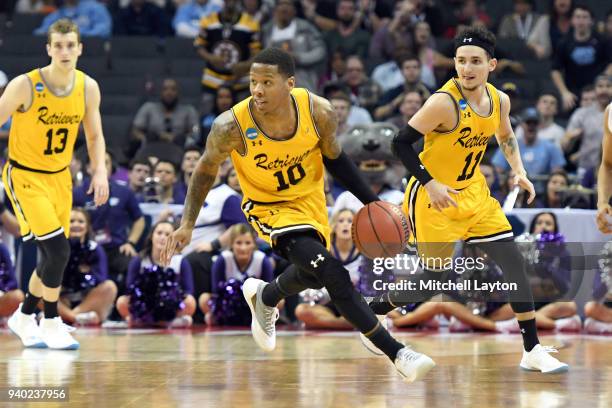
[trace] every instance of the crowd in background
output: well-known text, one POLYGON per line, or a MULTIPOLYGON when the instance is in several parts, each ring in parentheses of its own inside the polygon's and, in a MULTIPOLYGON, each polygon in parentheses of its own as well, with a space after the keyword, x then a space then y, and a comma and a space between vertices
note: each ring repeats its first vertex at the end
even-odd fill
MULTIPOLYGON (((154 307, 139 294, 158 264, 159 251, 180 216, 192 172, 206 144, 206 137, 215 118, 248 95, 248 71, 251 60, 261 48, 276 46, 290 52, 295 59, 297 84, 330 99, 339 118, 338 135, 340 140, 357 127, 386 122, 400 129, 455 71, 450 41, 461 26, 482 25, 496 32, 500 45, 496 51, 499 64, 491 79, 512 99, 511 118, 527 173, 535 183, 539 198, 531 205, 540 208, 594 208, 597 169, 601 160, 603 111, 612 99, 612 11, 596 17, 589 7, 567 0, 551 0, 547 13, 537 14, 534 0, 514 0, 512 10, 497 21, 488 14, 485 2, 473 0, 333 1, 251 0, 118 0, 18 0, 12 3, 15 13, 41 13, 47 15, 33 34, 43 36, 54 21, 67 16, 78 23, 82 37, 141 36, 161 37, 176 36, 194 39, 193 54, 202 58, 201 103, 194 105, 182 102, 179 82, 173 78, 158 78, 158 94, 134 112, 131 132, 122 151, 108 150, 107 165, 111 179, 111 197, 108 204, 95 209, 88 191, 88 162, 77 154, 72 164, 75 210, 71 221, 74 261, 67 267, 62 317, 69 323, 98 324, 109 316, 136 324, 168 321, 176 327, 189 326, 195 310, 207 324, 248 324, 239 310, 243 305, 227 291, 249 275, 269 280, 289 266, 253 236, 240 209, 241 191, 230 161, 223 166, 198 218, 192 242, 172 267, 177 276, 175 285, 164 292, 166 308, 154 316, 144 313, 154 307), (531 59, 550 63, 550 72, 531 72, 525 60, 515 59, 511 50, 503 49, 504 39, 514 40, 531 53, 531 59), (534 75, 545 78, 551 84, 536 95, 521 87, 520 79, 534 75)), ((326 190, 334 232, 334 253, 347 265, 363 264, 347 233, 353 215, 359 208, 333 180, 328 180, 326 190)), ((404 173, 387 160, 373 167, 368 159, 355 158, 380 197, 397 204, 401 201, 404 173)), ((511 188, 512 173, 493 137, 481 166, 493 196, 503 204, 511 188)), ((295 298, 284 305, 288 321, 297 317, 311 327, 343 328, 346 324, 333 309, 312 308, 325 295, 309 293, 310 300, 296 309, 295 298)), ((2 209, 3 235, 19 235, 8 209, 2 209)), ((435 315, 462 316, 457 310, 428 305, 425 322, 435 315)), ((576 311, 570 309, 553 310, 546 318, 572 318, 576 311)), ((409 325, 415 321, 407 318, 420 305, 393 317, 409 325)), ((7 139, 11 121, 0 126, 0 140, 7 139)), ((9 80, 0 70, 0 93, 9 80)), ((527 207, 525 195, 520 194, 516 207, 527 207)), ((359 285, 357 268, 351 277, 359 285)))

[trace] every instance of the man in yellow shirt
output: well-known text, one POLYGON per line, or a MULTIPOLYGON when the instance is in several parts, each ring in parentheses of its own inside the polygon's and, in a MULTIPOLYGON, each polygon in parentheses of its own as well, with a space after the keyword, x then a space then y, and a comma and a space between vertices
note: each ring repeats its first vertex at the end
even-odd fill
MULTIPOLYGON (((520 253, 514 241, 511 227, 498 201, 492 197, 479 167, 490 138, 495 137, 507 161, 515 173, 514 184, 530 192, 529 203, 535 198, 534 187, 527 177, 510 120, 510 98, 487 82, 489 73, 496 69, 497 61, 494 57, 495 36, 485 28, 471 27, 459 32, 455 39, 455 67, 458 74, 431 96, 394 139, 393 146, 397 155, 412 175, 406 189, 403 208, 411 224, 412 236, 427 283, 441 281, 452 268, 452 258, 456 241, 461 240, 479 247, 502 269, 505 281, 516 285, 518 289, 507 293, 523 337, 524 349, 520 367, 545 373, 567 372, 569 366, 549 355, 550 348, 540 346, 536 328, 533 298, 520 253), (424 137, 424 151, 418 155, 411 145, 424 137)), ((384 315, 400 305, 427 300, 437 291, 424 290, 420 299, 408 299, 402 291, 389 292, 376 297, 369 305, 377 314, 384 315)))
POLYGON ((308 288, 326 288, 340 313, 389 357, 401 375, 409 382, 423 377, 435 364, 430 358, 397 342, 379 322, 363 298, 354 288, 347 269, 330 252, 330 229, 328 221, 323 178, 325 168, 365 204, 379 200, 364 181, 355 165, 341 150, 336 138, 337 121, 331 104, 325 99, 312 94, 304 88, 295 88, 295 64, 290 54, 277 48, 269 48, 256 55, 250 70, 250 96, 216 118, 207 140, 207 146, 190 180, 181 226, 168 240, 162 259, 167 264, 175 251, 183 249, 190 242, 195 222, 205 198, 212 187, 220 165, 228 156, 232 159, 244 197, 242 208, 248 220, 261 238, 270 243, 275 250, 294 264, 270 284, 250 277, 243 285, 243 293, 252 313, 252 334, 258 346, 267 351, 274 350, 276 343, 275 323, 278 316, 277 304, 280 300, 308 288))
POLYGON ((78 27, 71 20, 61 19, 50 26, 48 33, 47 52, 52 61, 49 65, 18 76, 9 83, 0 101, 0 124, 5 123, 12 114, 12 123, 9 135, 9 159, 3 170, 2 179, 20 225, 23 240, 36 239, 41 259, 30 279, 27 295, 22 305, 9 319, 8 326, 22 341, 25 347, 47 347, 57 349, 76 349, 80 345, 69 333, 58 314, 57 306, 63 274, 70 255, 68 239, 72 201, 72 183, 69 167, 80 123, 84 125, 90 159, 94 170, 89 191, 94 193, 95 205, 106 203, 109 192, 105 162, 105 147, 99 110, 100 92, 97 82, 76 68, 76 62, 82 51, 78 27), (41 299, 43 300, 45 317, 38 326, 34 314, 41 299))

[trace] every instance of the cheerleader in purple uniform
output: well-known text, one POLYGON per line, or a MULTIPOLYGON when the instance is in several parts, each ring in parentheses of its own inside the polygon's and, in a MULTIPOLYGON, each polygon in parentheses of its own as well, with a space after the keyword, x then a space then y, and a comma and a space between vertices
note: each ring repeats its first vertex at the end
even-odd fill
MULTIPOLYGON (((539 261, 533 265, 533 272, 529 274, 530 282, 535 300, 537 327, 541 329, 554 329, 558 331, 579 331, 581 327, 580 317, 576 313, 576 304, 572 301, 559 301, 569 288, 571 281, 571 262, 570 255, 565 246, 563 237, 559 232, 556 216, 550 212, 540 212, 532 219, 529 234, 536 241, 532 244, 539 249, 539 261)), ((464 299, 468 305, 452 302, 443 306, 451 316, 449 330, 454 331, 464 331, 472 329, 502 332, 519 332, 519 327, 509 304, 501 299, 489 300, 477 307, 468 304, 469 299, 464 299)), ((486 255, 476 248, 464 248, 463 256, 473 258, 484 257, 487 270, 487 278, 491 281, 502 281, 503 277, 498 267, 489 261, 486 255)))
POLYGON ((571 257, 565 246, 563 235, 560 233, 556 216, 551 212, 542 212, 535 215, 530 226, 530 233, 536 237, 540 255, 539 260, 534 266, 534 273, 528 275, 533 292, 537 326, 539 329, 563 331, 581 331, 582 323, 577 313, 577 307, 574 301, 561 300, 570 287, 571 281, 571 257))
POLYGON ((223 250, 214 262, 212 268, 212 294, 203 292, 198 301, 199 305, 204 314, 207 325, 223 325, 240 326, 250 324, 251 316, 249 308, 242 295, 242 284, 248 277, 254 277, 269 282, 274 278, 274 266, 272 260, 263 252, 257 249, 255 231, 247 224, 240 223, 232 226, 229 231, 230 237, 230 250, 223 250))
POLYGON ((17 309, 24 298, 24 295, 22 291, 18 289, 18 283, 15 276, 15 272, 10 257, 9 251, 3 243, 0 243, 0 319, 11 316, 17 309))
POLYGON ((90 238, 92 234, 90 221, 88 213, 83 208, 74 208, 71 213, 70 226, 70 236, 71 254, 64 274, 58 307, 58 311, 63 321, 71 324, 90 325, 97 325, 106 319, 112 308, 117 294, 117 288, 114 282, 108 278, 107 258, 103 248, 90 238))
POLYGON ((196 304, 193 294, 193 279, 192 270, 186 259, 181 255, 173 256, 168 267, 161 266, 160 254, 165 245, 168 238, 174 231, 174 227, 170 222, 160 221, 154 225, 143 250, 140 255, 132 258, 129 265, 126 282, 128 294, 121 296, 117 299, 116 306, 119 313, 131 326, 150 326, 190 327, 192 323, 192 316, 195 311, 196 304))

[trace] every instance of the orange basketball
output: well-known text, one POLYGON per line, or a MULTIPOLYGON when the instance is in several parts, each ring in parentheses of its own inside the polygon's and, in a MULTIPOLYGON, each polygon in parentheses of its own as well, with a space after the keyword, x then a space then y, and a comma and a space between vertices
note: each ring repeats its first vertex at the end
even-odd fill
POLYGON ((353 220, 352 227, 352 237, 355 244, 362 254, 370 259, 380 257, 393 257, 403 251, 408 241, 410 230, 409 224, 400 207, 383 201, 376 201, 365 206, 357 212, 353 220))

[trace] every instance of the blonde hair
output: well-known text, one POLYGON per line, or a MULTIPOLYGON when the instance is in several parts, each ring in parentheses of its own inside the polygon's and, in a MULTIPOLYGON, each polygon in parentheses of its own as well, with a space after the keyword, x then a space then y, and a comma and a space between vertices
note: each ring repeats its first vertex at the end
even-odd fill
POLYGON ((237 237, 244 234, 250 234, 255 242, 256 238, 256 233, 254 229, 248 224, 244 223, 234 224, 234 225, 230 227, 230 245, 233 244, 237 237))
POLYGON ((80 44, 81 40, 78 25, 71 20, 66 18, 58 20, 50 26, 48 30, 47 37, 48 44, 51 44, 51 35, 54 33, 63 34, 67 34, 73 32, 77 34, 77 40, 80 44))
POLYGON ((354 217, 355 213, 352 209, 348 208, 345 207, 340 209, 333 214, 330 223, 331 231, 330 236, 333 242, 335 239, 335 228, 341 213, 346 212, 350 212, 353 217, 354 217))

